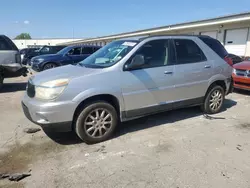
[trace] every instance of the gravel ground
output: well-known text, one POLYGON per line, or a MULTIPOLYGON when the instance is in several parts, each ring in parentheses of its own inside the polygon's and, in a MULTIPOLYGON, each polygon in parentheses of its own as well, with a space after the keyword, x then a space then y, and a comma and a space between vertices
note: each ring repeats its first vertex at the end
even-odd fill
POLYGON ((72 133, 54 133, 47 130, 31 134, 23 132, 24 128, 38 127, 26 119, 23 114, 20 103, 25 87, 26 78, 19 78, 6 80, 5 88, 0 94, 0 173, 30 172, 31 176, 24 179, 17 183, 6 180, 0 180, 0 187, 26 187, 47 188, 62 187, 69 188, 84 187, 88 188, 111 187, 124 188, 134 187, 138 188, 142 187, 199 188, 223 187, 232 188, 250 188, 250 123, 249 119, 250 111, 250 92, 240 92, 231 94, 227 97, 223 111, 211 118, 205 117, 198 108, 190 108, 167 112, 121 124, 113 138, 105 142, 93 145, 87 145, 83 143, 72 133))

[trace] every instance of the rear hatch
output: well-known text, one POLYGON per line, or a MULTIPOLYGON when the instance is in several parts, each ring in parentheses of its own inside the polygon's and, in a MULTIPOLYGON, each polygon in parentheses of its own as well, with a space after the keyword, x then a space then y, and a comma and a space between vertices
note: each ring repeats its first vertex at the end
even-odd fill
MULTIPOLYGON (((25 68, 21 66, 21 57, 18 49, 14 43, 7 37, 3 35, 0 35, 0 67, 3 67, 8 73, 9 74, 12 72, 25 72, 25 68)), ((22 73, 21 75, 23 75, 22 73)), ((26 71, 27 73, 27 70, 26 71)))

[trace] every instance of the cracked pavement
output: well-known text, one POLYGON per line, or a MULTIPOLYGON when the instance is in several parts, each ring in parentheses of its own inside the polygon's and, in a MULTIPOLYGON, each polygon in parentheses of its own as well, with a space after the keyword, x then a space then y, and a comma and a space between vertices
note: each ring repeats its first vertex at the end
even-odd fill
POLYGON ((25 118, 21 109, 20 101, 25 89, 26 78, 8 79, 4 90, 0 95, 0 173, 30 172, 31 176, 26 178, 19 182, 10 182, 6 180, 0 180, 0 187, 42 187, 60 187, 73 188, 77 187, 96 188, 102 187, 133 188, 165 187, 176 188, 209 188, 213 187, 242 188, 250 188, 250 123, 249 119, 250 105, 250 92, 233 93, 226 97, 225 107, 222 112, 209 118, 203 115, 197 107, 178 110, 163 113, 124 123, 118 127, 115 137, 105 142, 93 145, 87 145, 83 143, 72 133, 54 133, 47 130, 31 134, 24 133, 23 129, 36 126, 25 118))

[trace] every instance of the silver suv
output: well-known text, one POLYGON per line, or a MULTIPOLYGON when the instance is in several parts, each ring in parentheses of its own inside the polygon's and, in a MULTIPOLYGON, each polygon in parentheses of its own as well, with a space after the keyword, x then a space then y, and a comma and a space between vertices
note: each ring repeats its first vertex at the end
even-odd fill
POLYGON ((69 65, 45 71, 36 75, 28 81, 27 90, 22 102, 24 112, 28 119, 37 124, 43 127, 55 128, 60 131, 69 131, 74 130, 81 139, 88 143, 95 143, 108 139, 114 131, 118 123, 160 112, 173 109, 197 105, 201 106, 205 113, 213 114, 219 112, 222 107, 225 95, 231 91, 231 84, 232 62, 227 56, 228 54, 219 41, 206 36, 155 36, 137 40, 120 40, 112 42, 102 48, 75 66, 69 65))

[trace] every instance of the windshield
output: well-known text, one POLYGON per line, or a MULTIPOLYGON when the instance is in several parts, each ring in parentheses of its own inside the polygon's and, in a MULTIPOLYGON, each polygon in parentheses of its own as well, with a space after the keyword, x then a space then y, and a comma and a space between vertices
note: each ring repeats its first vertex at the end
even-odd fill
POLYGON ((64 48, 58 52, 56 53, 59 54, 64 55, 65 54, 71 49, 73 48, 71 47, 66 47, 64 48))
POLYGON ((138 43, 140 41, 134 41, 136 40, 130 41, 132 40, 128 41, 121 40, 119 41, 115 41, 110 43, 99 50, 84 60, 79 63, 79 65, 92 68, 102 68, 109 67, 115 64, 131 51, 138 43))

